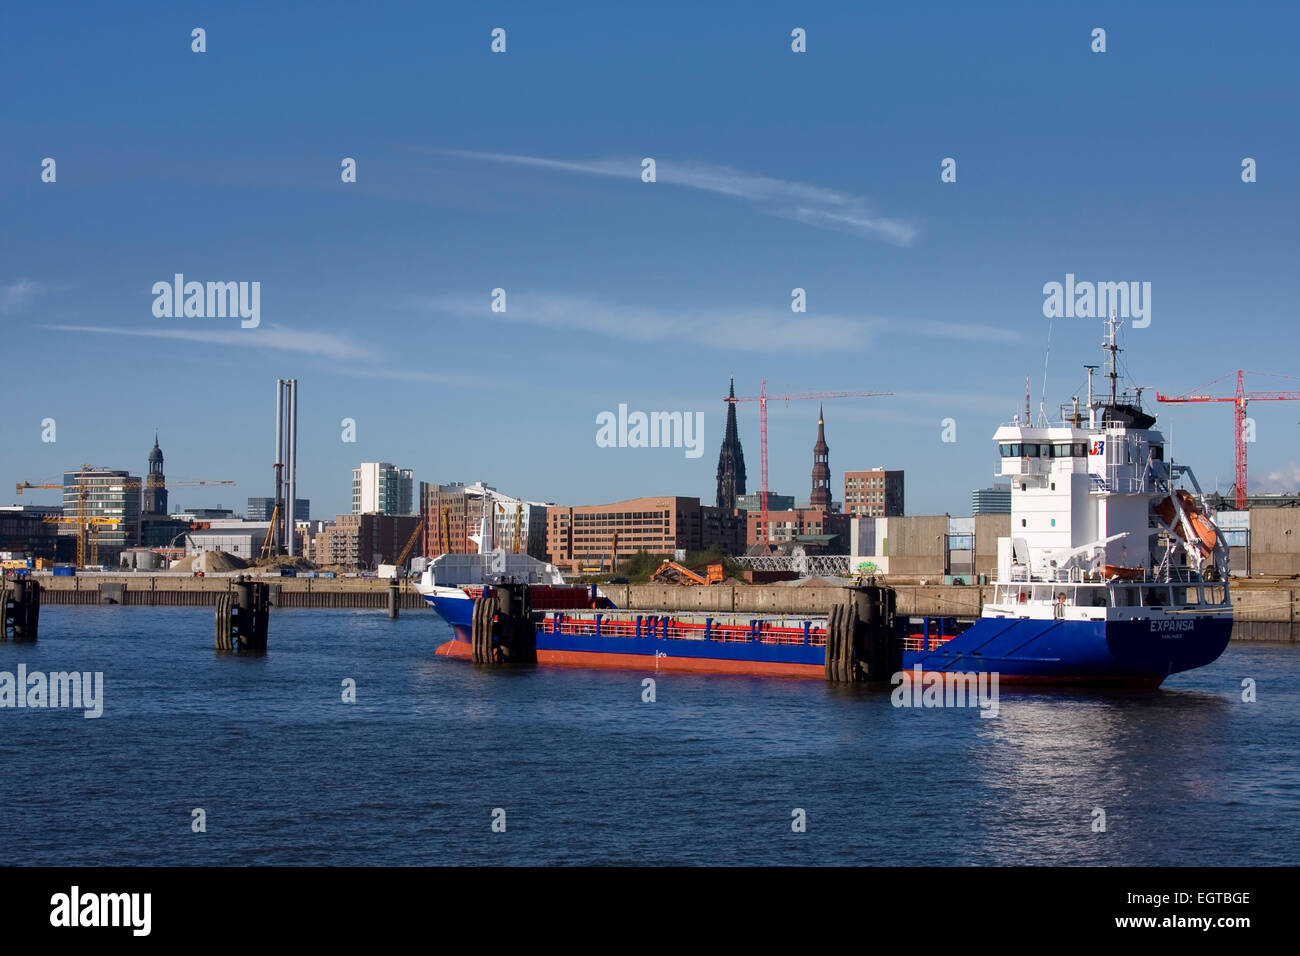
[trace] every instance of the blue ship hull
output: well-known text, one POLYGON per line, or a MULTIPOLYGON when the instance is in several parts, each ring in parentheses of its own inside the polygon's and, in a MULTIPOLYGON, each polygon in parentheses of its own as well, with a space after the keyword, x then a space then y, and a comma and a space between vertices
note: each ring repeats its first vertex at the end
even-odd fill
MULTIPOLYGON (((904 652, 902 664, 907 671, 918 665, 926 672, 997 673, 1000 680, 1157 685, 1171 674, 1210 664, 1222 654, 1230 639, 1232 622, 1229 616, 1189 616, 1178 621, 1146 620, 1097 622, 1000 618, 980 618, 964 631, 934 649, 904 652)), ((604 666, 644 665, 657 669, 813 676, 820 676, 824 667, 825 647, 806 643, 776 644, 755 641, 729 641, 662 638, 647 628, 637 637, 556 632, 548 619, 537 628, 536 643, 539 661, 604 666)), ((469 598, 429 597, 428 601, 454 629, 456 642, 468 647, 473 603, 469 598)), ((440 650, 444 654, 464 657, 463 648, 440 650)))

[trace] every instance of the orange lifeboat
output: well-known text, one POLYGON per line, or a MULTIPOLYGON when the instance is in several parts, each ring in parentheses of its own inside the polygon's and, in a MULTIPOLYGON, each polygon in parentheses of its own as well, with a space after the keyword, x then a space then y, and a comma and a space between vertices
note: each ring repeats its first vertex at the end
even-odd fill
POLYGON ((1102 576, 1109 580, 1140 580, 1143 576, 1145 570, 1141 567, 1129 567, 1104 564, 1101 567, 1102 576))
MULTIPOLYGON (((1213 552, 1218 541, 1218 533, 1197 500, 1187 491, 1180 489, 1176 492, 1179 506, 1188 519, 1188 523, 1197 537, 1203 555, 1208 558, 1213 552)), ((1186 532, 1182 522, 1178 519, 1178 511, 1172 498, 1167 496, 1156 505, 1154 510, 1163 523, 1171 528, 1175 535, 1186 540, 1186 532)))

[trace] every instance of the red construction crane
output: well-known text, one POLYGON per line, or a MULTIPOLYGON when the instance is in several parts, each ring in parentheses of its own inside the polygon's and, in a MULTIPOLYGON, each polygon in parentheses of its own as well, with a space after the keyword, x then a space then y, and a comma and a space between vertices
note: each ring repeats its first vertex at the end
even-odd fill
MULTIPOLYGON (((1300 391, 1257 391, 1247 392, 1244 388, 1244 370, 1238 370, 1236 374, 1236 393, 1232 396, 1213 396, 1200 391, 1181 396, 1171 397, 1157 393, 1157 401, 1163 403, 1219 402, 1233 402, 1235 409, 1235 450, 1236 492, 1235 501, 1238 511, 1246 508, 1247 481, 1247 454, 1245 436, 1246 407, 1249 401, 1277 401, 1300 400, 1300 391)), ((1231 377, 1225 375, 1201 388, 1205 389, 1231 377)), ((1250 372, 1254 375, 1269 375, 1273 373, 1250 372)), ((1290 376, 1274 376, 1290 380, 1290 376)))
POLYGON ((762 533, 766 542, 771 540, 768 505, 768 471, 767 406, 769 400, 785 401, 804 400, 823 400, 837 398, 872 397, 891 396, 893 392, 883 391, 834 391, 792 394, 770 395, 766 393, 766 380, 761 380, 760 395, 755 397, 725 397, 723 401, 732 403, 747 402, 758 402, 760 410, 760 442, 761 476, 760 502, 762 533))

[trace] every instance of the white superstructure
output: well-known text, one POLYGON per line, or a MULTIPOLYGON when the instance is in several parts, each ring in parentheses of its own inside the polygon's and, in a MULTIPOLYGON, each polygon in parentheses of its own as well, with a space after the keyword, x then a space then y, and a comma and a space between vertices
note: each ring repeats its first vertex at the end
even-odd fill
POLYGON ((1091 369, 1086 407, 1076 397, 1055 425, 1018 418, 994 434, 1002 464, 997 474, 1011 483, 1011 535, 999 540, 995 598, 983 615, 1086 620, 1125 619, 1137 610, 1160 617, 1184 608, 1226 605, 1226 550, 1190 468, 1167 460, 1165 439, 1136 396, 1115 393, 1116 320, 1108 319, 1106 348, 1111 389, 1109 399, 1093 398, 1091 369), (1189 482, 1192 491, 1178 490, 1180 482, 1189 482))

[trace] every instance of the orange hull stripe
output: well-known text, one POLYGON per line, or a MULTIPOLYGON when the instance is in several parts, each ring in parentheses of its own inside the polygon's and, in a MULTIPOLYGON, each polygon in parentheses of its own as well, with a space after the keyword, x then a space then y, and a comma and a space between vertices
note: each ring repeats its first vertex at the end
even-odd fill
MULTIPOLYGON (((824 678, 824 666, 770 662, 737 661, 682 657, 655 657, 648 655, 542 650, 538 650, 538 664, 608 669, 655 670, 661 672, 731 674, 810 678, 824 678)), ((436 651, 437 655, 467 660, 472 659, 472 647, 466 642, 453 640, 440 645, 436 651)))

